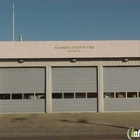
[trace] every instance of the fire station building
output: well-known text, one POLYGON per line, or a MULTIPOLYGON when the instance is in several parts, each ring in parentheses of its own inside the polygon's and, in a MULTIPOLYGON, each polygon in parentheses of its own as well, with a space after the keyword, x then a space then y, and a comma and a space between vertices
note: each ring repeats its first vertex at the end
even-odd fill
POLYGON ((0 113, 56 113, 79 112, 106 112, 129 111, 140 111, 140 40, 110 40, 106 41, 6 41, 0 42, 0 113))

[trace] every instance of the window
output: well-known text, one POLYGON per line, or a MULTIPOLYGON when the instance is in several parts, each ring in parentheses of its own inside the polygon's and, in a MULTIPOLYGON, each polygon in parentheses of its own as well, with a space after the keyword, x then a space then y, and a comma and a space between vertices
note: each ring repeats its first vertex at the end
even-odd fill
POLYGON ((62 93, 52 93, 52 99, 62 99, 62 93))
POLYGON ((22 94, 12 94, 12 99, 22 99, 22 94))
POLYGON ((87 93, 87 98, 97 98, 98 94, 96 93, 89 93, 91 92, 87 93))
POLYGON ((86 93, 75 93, 77 99, 78 98, 86 98, 86 93))
POLYGON ((127 97, 130 98, 137 98, 137 92, 127 92, 127 97))
POLYGON ((10 99, 10 94, 0 94, 0 100, 3 100, 10 99))
POLYGON ((105 92, 104 94, 104 98, 114 98, 114 92, 105 92))
POLYGON ((24 95, 24 99, 34 99, 34 93, 27 93, 25 94, 24 95))
POLYGON ((45 94, 43 93, 36 93, 35 95, 35 99, 45 99, 45 94))
POLYGON ((74 98, 74 93, 64 93, 64 98, 69 99, 70 98, 74 98))
POLYGON ((126 98, 126 92, 116 92, 116 98, 126 98))

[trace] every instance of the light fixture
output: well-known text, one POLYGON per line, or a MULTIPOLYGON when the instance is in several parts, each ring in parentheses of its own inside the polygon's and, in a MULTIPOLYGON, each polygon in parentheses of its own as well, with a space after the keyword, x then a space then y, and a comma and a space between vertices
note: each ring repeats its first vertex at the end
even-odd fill
POLYGON ((72 59, 71 62, 76 62, 76 59, 72 59))
POLYGON ((124 58, 123 61, 126 62, 130 60, 128 58, 124 58))
POLYGON ((17 62, 22 63, 25 61, 23 59, 18 59, 20 60, 17 62))

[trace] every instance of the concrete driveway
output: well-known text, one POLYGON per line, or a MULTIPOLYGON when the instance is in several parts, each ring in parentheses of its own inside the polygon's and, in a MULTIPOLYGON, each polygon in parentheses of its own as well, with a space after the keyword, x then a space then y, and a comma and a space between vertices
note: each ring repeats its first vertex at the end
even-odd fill
POLYGON ((1 114, 0 117, 0 131, 1 137, 5 135, 24 134, 29 134, 27 135, 33 134, 37 134, 50 135, 48 136, 55 135, 68 135, 73 134, 73 135, 77 134, 82 135, 98 135, 100 134, 105 135, 107 134, 112 135, 116 134, 119 135, 119 134, 126 137, 127 130, 131 127, 133 127, 136 129, 140 129, 140 112, 133 112, 129 113, 73 113, 53 114, 1 114))

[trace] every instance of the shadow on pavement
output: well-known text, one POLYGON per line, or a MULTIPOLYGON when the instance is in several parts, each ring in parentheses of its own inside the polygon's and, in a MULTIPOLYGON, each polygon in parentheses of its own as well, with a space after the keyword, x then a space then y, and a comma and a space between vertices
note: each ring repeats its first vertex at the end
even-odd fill
MULTIPOLYGON (((83 120, 74 121, 68 120, 60 120, 63 122, 76 123, 90 124, 94 125, 103 126, 116 127, 114 128, 127 129, 128 131, 129 127, 120 126, 108 124, 104 124, 92 123, 87 122, 89 121, 83 120)), ((140 129, 136 129, 134 130, 138 130, 140 129)))

